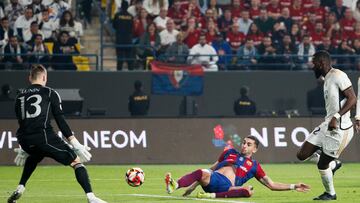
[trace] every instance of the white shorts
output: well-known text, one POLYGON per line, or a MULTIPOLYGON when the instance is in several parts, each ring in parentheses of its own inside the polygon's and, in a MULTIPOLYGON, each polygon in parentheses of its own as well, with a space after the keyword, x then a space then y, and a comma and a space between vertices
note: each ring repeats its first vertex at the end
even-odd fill
POLYGON ((348 128, 350 129, 343 130, 339 129, 339 128, 332 131, 328 131, 328 122, 324 122, 314 129, 314 130, 306 140, 308 142, 312 144, 322 148, 323 153, 324 153, 329 156, 336 158, 338 158, 341 153, 349 143, 353 137, 354 131, 353 127, 348 128))

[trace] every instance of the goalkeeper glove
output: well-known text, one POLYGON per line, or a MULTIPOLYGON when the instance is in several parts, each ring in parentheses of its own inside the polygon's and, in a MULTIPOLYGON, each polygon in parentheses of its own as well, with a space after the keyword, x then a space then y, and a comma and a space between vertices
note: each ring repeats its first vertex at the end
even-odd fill
POLYGON ((28 158, 29 154, 24 151, 23 149, 19 148, 15 148, 14 151, 15 152, 17 153, 16 158, 15 156, 14 163, 18 166, 22 166, 24 165, 27 158, 28 158))
POLYGON ((74 150, 74 151, 78 157, 79 157, 81 162, 84 163, 90 161, 90 160, 92 156, 89 152, 91 148, 90 148, 79 143, 79 141, 75 138, 74 138, 69 141, 72 146, 73 146, 74 150))

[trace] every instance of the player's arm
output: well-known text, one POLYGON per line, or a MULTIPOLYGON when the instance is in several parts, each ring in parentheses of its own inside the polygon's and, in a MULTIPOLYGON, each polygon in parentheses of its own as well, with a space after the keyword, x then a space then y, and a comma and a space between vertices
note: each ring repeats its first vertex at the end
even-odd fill
POLYGON ((217 160, 210 168, 210 170, 214 171, 217 167, 219 162, 217 160))
POLYGON ((51 107, 53 109, 51 109, 55 120, 58 126, 64 137, 66 137, 69 141, 69 137, 73 135, 73 134, 70 128, 65 119, 61 103, 61 99, 59 95, 55 90, 50 90, 52 91, 50 95, 51 107))
POLYGON ((360 78, 359 76, 358 83, 358 90, 356 108, 355 125, 357 133, 358 132, 360 131, 360 87, 359 89, 360 85, 360 78))
POLYGON ((291 184, 281 183, 272 181, 269 176, 265 176, 258 180, 260 182, 268 188, 273 191, 280 191, 295 190, 299 192, 306 192, 310 190, 310 187, 307 185, 303 183, 291 184))
MULTIPOLYGON (((357 99, 354 91, 351 85, 343 90, 342 89, 342 93, 345 97, 347 99, 345 103, 338 113, 335 114, 331 120, 328 127, 329 130, 332 130, 337 128, 337 120, 341 118, 340 117, 350 110, 356 103, 357 99)), ((340 85, 340 90, 341 90, 341 86, 340 85)))

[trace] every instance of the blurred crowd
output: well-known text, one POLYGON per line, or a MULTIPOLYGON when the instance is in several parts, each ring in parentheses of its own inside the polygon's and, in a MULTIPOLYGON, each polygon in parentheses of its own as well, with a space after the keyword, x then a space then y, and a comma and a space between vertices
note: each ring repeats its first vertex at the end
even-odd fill
POLYGON ((347 70, 360 70, 360 0, 351 1, 347 0, 115 0, 116 14, 113 19, 113 25, 116 31, 117 38, 122 40, 117 41, 118 70, 122 69, 123 62, 128 62, 128 68, 132 69, 134 59, 144 59, 154 57, 170 63, 201 63, 205 69, 210 71, 223 70, 230 70, 269 69, 273 70, 290 69, 297 69, 302 70, 311 68, 311 56, 318 50, 325 50, 329 52, 340 69, 347 70), (126 47, 129 45, 137 45, 137 49, 126 47), (122 26, 124 20, 128 22, 126 26, 122 26), (123 16, 129 16, 125 20, 123 16))
POLYGON ((81 23, 76 21, 71 10, 71 0, 66 1, 62 0, 6 0, 0 2, 0 50, 1 54, 0 63, 0 69, 27 69, 30 63, 42 63, 48 68, 50 67, 55 70, 77 70, 72 59, 72 55, 79 53, 80 45, 80 39, 83 34, 83 28, 81 23))

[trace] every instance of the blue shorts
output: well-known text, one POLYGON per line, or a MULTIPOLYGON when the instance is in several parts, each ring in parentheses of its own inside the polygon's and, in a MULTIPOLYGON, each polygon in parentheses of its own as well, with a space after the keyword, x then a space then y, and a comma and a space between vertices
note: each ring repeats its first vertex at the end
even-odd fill
POLYGON ((210 183, 206 186, 204 186, 202 187, 205 192, 212 193, 223 192, 228 191, 232 184, 229 179, 225 176, 217 172, 213 172, 211 175, 210 179, 210 183))

